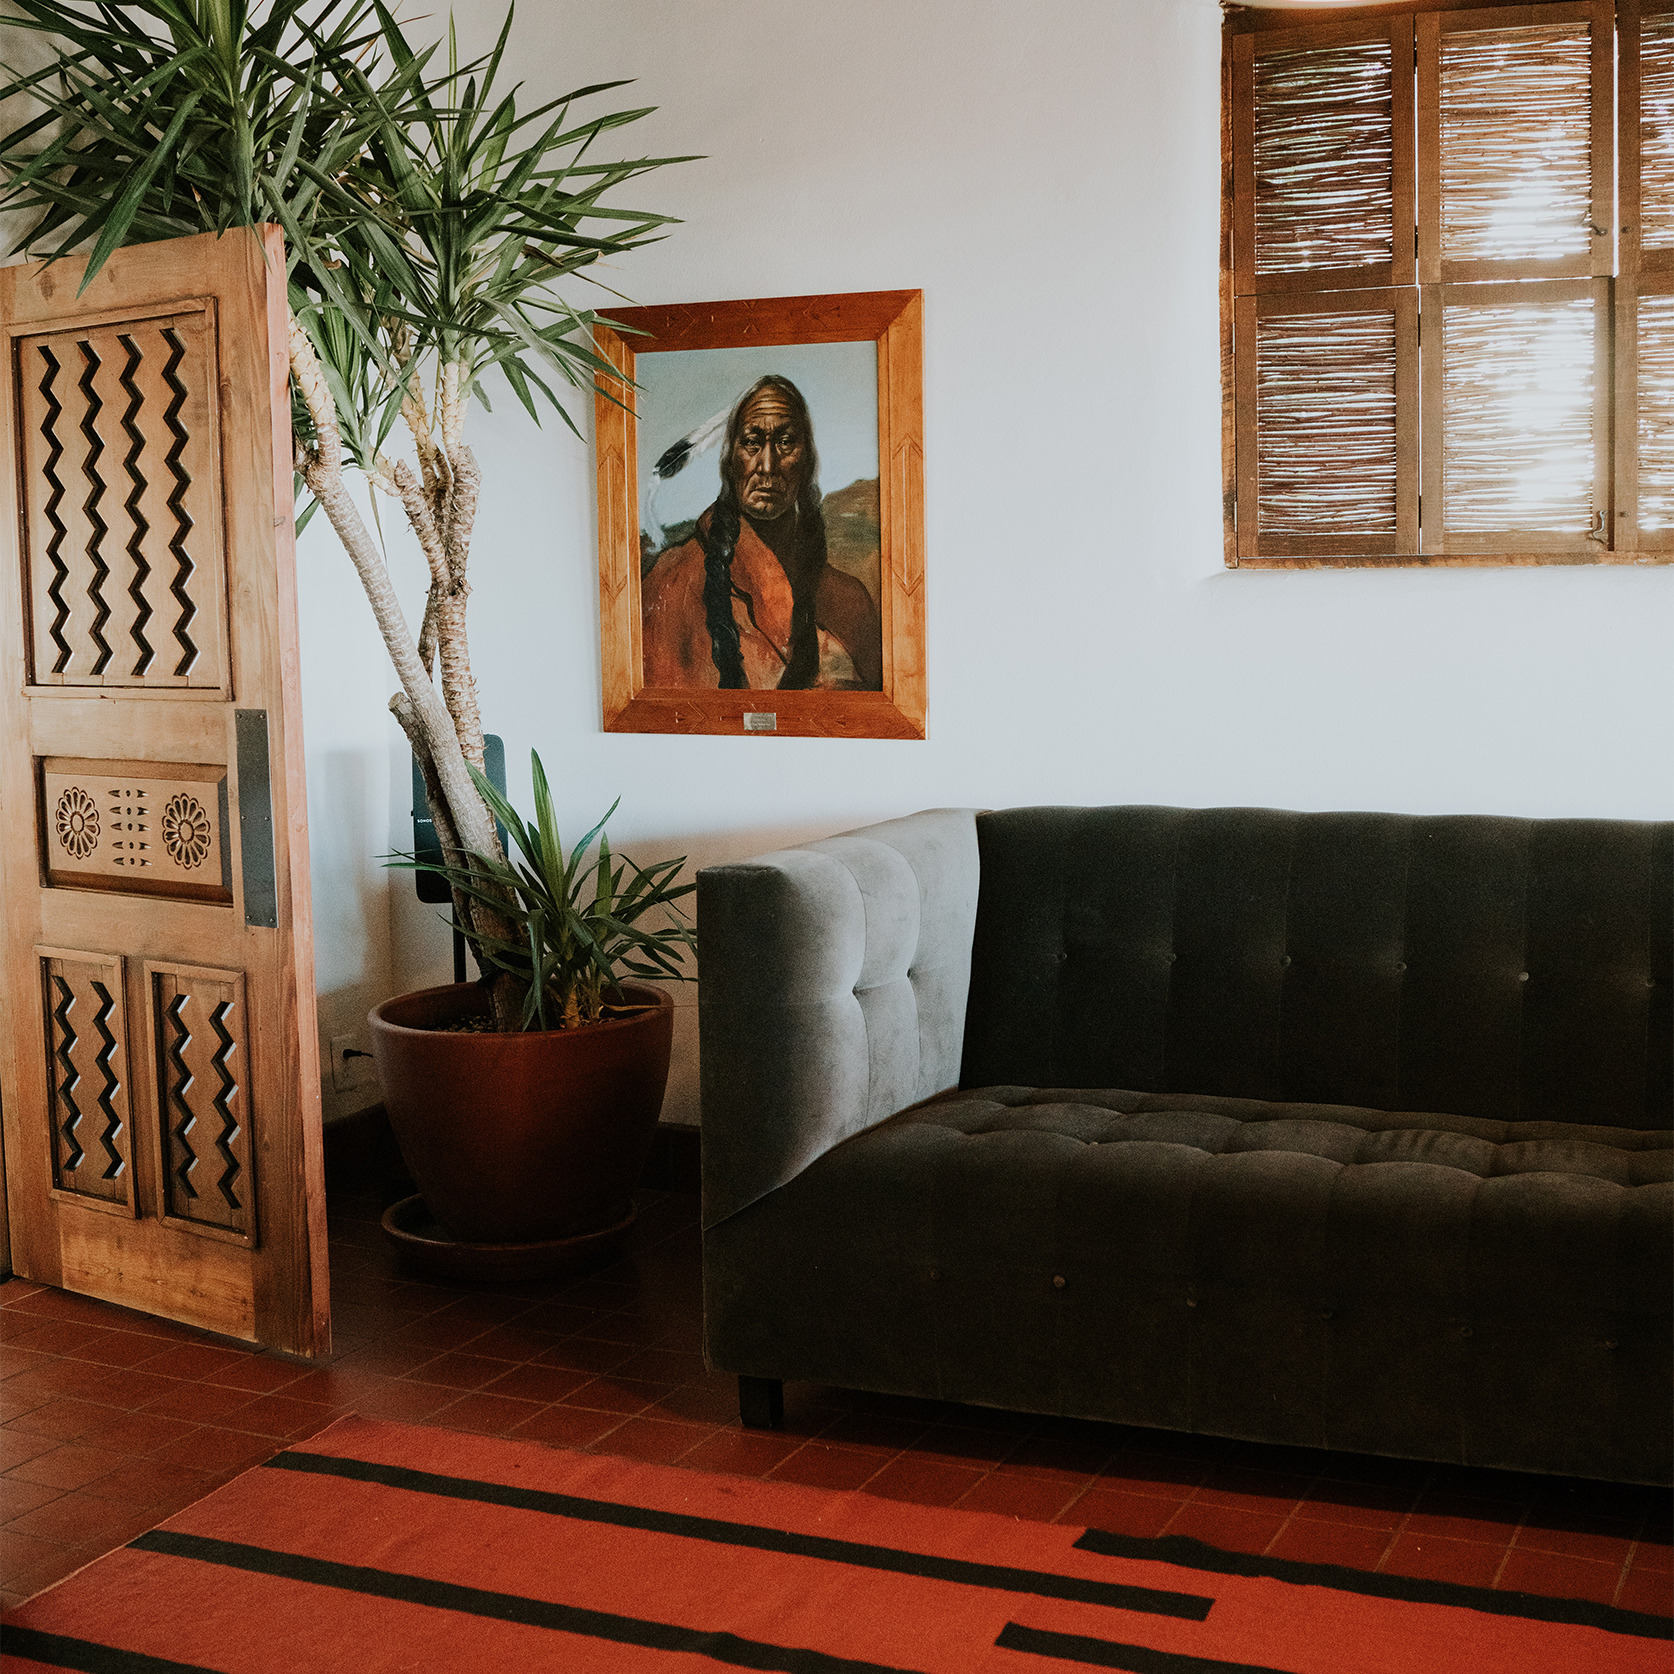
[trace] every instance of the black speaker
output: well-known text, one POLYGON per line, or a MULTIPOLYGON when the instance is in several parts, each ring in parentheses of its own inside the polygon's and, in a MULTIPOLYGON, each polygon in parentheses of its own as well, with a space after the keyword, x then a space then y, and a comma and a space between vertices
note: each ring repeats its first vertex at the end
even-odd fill
MULTIPOLYGON (((441 862, 442 852, 431 815, 420 765, 415 755, 412 762, 412 787, 413 853, 419 861, 441 862)), ((487 734, 485 738, 485 775, 496 790, 505 793, 505 762, 503 741, 498 735, 487 734)), ((445 879, 436 873, 419 870, 414 873, 418 899, 425 903, 444 904, 451 902, 451 891, 445 879)), ((496 820, 496 830, 503 849, 508 841, 504 824, 496 820)))

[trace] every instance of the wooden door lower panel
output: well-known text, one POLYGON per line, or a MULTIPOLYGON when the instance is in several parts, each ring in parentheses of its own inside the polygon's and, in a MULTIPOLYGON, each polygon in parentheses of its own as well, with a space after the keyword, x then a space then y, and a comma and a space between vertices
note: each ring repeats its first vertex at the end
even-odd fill
POLYGON ((249 1259, 227 1259, 231 1252, 209 1253, 201 1238, 151 1219, 112 1225, 112 1218, 71 1210, 58 1216, 60 1283, 63 1288, 248 1341, 257 1341, 254 1276, 249 1259))
POLYGON ((58 1206, 56 1264, 35 1271, 63 1287, 237 1337, 257 1337, 253 1254, 259 1246, 255 1156, 261 1130, 253 1107, 244 973, 177 962, 129 959, 102 949, 37 946, 42 1002, 41 1070, 51 1113, 34 1149, 51 1157, 50 1199, 58 1206))

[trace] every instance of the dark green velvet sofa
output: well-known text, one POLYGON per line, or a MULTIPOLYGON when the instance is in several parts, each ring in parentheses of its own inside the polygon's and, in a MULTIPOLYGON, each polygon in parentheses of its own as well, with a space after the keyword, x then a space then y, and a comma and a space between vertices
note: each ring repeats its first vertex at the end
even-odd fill
POLYGON ((935 811, 699 874, 705 1331, 711 1365, 739 1374, 746 1422, 775 1423, 784 1379, 1290 1444, 1650 1483, 1671 1480, 1671 827, 1636 822, 1120 807, 935 811))

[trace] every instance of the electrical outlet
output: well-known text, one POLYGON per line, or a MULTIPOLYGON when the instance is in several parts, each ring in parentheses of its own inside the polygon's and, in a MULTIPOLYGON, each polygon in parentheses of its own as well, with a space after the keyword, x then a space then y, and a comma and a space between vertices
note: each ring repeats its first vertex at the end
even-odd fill
POLYGON ((376 1084, 376 1070, 374 1060, 364 1047, 360 1035, 344 1034, 332 1038, 330 1045, 332 1087, 334 1091, 344 1092, 376 1084))

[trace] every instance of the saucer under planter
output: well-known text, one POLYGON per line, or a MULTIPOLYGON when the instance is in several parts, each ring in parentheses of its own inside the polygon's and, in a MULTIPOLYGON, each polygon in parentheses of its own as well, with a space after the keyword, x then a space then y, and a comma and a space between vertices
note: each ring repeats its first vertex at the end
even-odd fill
POLYGON ((669 995, 646 984, 623 983, 621 998, 651 1008, 629 1016, 566 1030, 517 1033, 450 1031, 447 1024, 487 1014, 487 998, 476 984, 447 985, 392 998, 370 1012, 372 1044, 391 1127, 425 1204, 447 1234, 460 1243, 503 1247, 558 1242, 621 1231, 652 1143, 669 1069, 674 1006, 669 995))
POLYGON ((414 1194, 390 1206, 381 1217, 382 1230, 400 1254, 404 1268, 423 1276, 455 1281, 511 1283, 560 1277, 589 1268, 612 1254, 637 1217, 632 1206, 622 1220, 612 1227, 570 1238, 506 1244, 475 1243, 453 1239, 428 1210, 421 1195, 414 1194))

